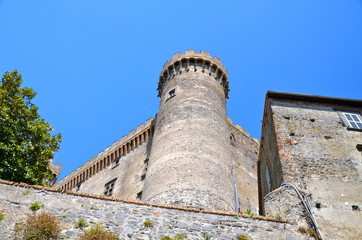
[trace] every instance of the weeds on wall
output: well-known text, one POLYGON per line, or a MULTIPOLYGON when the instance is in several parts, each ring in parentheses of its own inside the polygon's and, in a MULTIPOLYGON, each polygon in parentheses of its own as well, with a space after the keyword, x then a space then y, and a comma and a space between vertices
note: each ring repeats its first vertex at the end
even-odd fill
POLYGON ((33 202, 32 204, 31 202, 30 209, 35 212, 36 211, 45 206, 40 202, 33 202))
POLYGON ((204 240, 211 240, 211 236, 207 233, 206 232, 202 232, 202 234, 204 238, 204 240))
POLYGON ((87 222, 85 220, 81 219, 80 219, 76 222, 75 227, 78 228, 83 228, 88 226, 87 222))
POLYGON ((178 240, 187 239, 187 235, 180 234, 176 234, 174 237, 166 236, 168 235, 162 236, 160 240, 178 240))
POLYGON ((0 212, 0 221, 4 220, 4 218, 5 218, 3 213, 0 212))
POLYGON ((106 240, 119 240, 119 238, 116 234, 109 231, 105 229, 101 225, 97 224, 92 226, 88 229, 84 230, 82 234, 80 234, 78 239, 81 240, 99 240, 97 239, 106 240))
POLYGON ((146 220, 144 223, 144 227, 146 228, 150 228, 154 227, 155 224, 154 221, 150 220, 146 220))
POLYGON ((248 208, 245 212, 245 214, 246 214, 252 217, 256 215, 253 213, 251 213, 253 212, 249 209, 248 208))
POLYGON ((250 239, 247 235, 241 234, 243 235, 238 234, 236 239, 239 240, 250 240, 250 239))
POLYGON ((24 192, 23 190, 22 195, 29 195, 29 191, 27 190, 25 191, 24 192))
POLYGON ((60 238, 61 227, 57 217, 48 212, 44 212, 39 214, 31 214, 27 215, 27 219, 22 223, 17 223, 14 230, 15 234, 15 240, 50 240, 48 239, 57 240, 60 238))

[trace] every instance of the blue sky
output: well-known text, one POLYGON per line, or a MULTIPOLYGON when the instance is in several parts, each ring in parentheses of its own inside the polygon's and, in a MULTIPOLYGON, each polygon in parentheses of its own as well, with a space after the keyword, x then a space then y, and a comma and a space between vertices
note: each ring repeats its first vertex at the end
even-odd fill
POLYGON ((204 50, 221 59, 228 70, 231 89, 227 106, 229 117, 251 133, 252 137, 260 138, 262 116, 265 94, 269 90, 359 99, 362 98, 362 0, 307 0, 191 1, 172 1, 66 0, 59 1, 39 0, 0 0, 0 73, 17 69, 23 76, 24 86, 35 88, 38 94, 35 100, 42 117, 64 136, 60 151, 56 153, 55 160, 64 166, 61 178, 88 160, 157 113, 159 101, 156 90, 158 78, 163 65, 175 52, 183 52, 187 49, 204 50))

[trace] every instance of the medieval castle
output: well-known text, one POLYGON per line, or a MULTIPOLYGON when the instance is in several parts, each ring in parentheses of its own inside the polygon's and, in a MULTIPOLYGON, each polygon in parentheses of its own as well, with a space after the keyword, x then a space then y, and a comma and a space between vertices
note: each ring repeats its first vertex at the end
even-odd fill
MULTIPOLYGON (((361 239, 362 233, 362 116, 362 100, 358 100, 276 92, 269 91, 266 95, 261 137, 260 142, 250 137, 247 131, 232 122, 226 115, 226 102, 229 90, 229 81, 227 71, 218 58, 210 56, 208 52, 189 50, 182 54, 177 53, 163 66, 158 83, 159 110, 155 119, 150 119, 103 151, 53 186, 60 192, 87 194, 137 201, 145 203, 172 206, 176 209, 187 208, 194 212, 221 211, 242 216, 244 212, 277 217, 281 222, 249 222, 244 220, 234 223, 229 219, 215 216, 202 218, 207 225, 187 223, 198 220, 200 215, 187 215, 187 220, 180 225, 181 212, 160 213, 151 209, 145 215, 159 219, 163 215, 163 228, 183 229, 193 236, 201 236, 199 232, 208 230, 214 232, 218 239, 231 239, 224 236, 245 231, 254 239, 309 239, 296 230, 299 225, 308 226, 314 230, 318 239, 361 239)), ((128 205, 117 212, 116 216, 124 226, 122 230, 125 237, 135 239, 157 239, 136 234, 129 226, 137 225, 136 221, 126 222, 131 214, 135 220, 140 209, 130 211, 128 205)), ((82 200, 72 198, 72 205, 82 200)), ((107 218, 115 217, 110 213, 107 218)))

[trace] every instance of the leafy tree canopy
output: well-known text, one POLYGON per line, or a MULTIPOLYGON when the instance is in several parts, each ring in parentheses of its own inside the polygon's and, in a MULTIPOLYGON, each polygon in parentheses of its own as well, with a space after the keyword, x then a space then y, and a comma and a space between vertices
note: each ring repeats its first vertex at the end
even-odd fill
POLYGON ((46 122, 42 119, 38 113, 38 108, 30 101, 36 96, 36 92, 31 88, 21 88, 22 80, 22 75, 15 70, 12 72, 5 72, 2 78, 0 88, 0 178, 13 181, 44 185, 47 182, 43 181, 50 178, 49 163, 54 154, 59 148, 59 144, 61 141, 61 134, 52 135, 53 128, 46 122))

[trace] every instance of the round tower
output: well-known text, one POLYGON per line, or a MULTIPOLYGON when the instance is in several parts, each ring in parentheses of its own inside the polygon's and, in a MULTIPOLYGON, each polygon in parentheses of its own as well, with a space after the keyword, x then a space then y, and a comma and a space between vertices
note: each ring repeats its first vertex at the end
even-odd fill
POLYGON ((158 85, 158 95, 160 99, 159 111, 157 115, 149 162, 142 199, 143 201, 157 202, 206 209, 214 209, 230 211, 234 210, 234 194, 231 170, 231 149, 229 137, 229 130, 227 122, 226 105, 229 88, 227 72, 218 58, 212 57, 206 52, 202 51, 198 53, 192 50, 188 50, 183 54, 177 53, 165 64, 161 73, 158 85))

